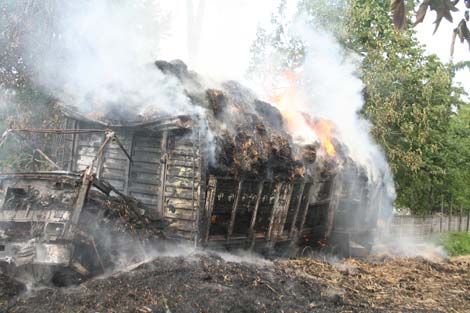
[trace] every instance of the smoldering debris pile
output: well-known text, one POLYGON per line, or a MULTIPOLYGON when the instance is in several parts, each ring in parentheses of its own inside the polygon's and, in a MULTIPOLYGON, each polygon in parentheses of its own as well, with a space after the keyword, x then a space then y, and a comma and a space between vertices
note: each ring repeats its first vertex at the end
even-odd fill
MULTIPOLYGON (((454 260, 444 263, 435 263, 420 259, 393 259, 364 261, 348 260, 343 262, 329 263, 316 259, 306 259, 275 261, 271 264, 256 265, 252 263, 240 263, 228 262, 213 254, 200 253, 186 258, 159 257, 155 260, 105 278, 90 280, 79 286, 67 289, 44 288, 22 297, 11 296, 0 303, 0 311, 11 312, 143 312, 301 312, 406 312, 466 312, 470 298, 469 260, 454 260)), ((9 288, 4 283, 1 288, 9 288)), ((4 289, 3 294, 10 292, 4 289)))
POLYGON ((13 297, 17 296, 23 292, 26 291, 26 287, 21 283, 8 276, 1 274, 0 275, 0 303, 4 303, 9 301, 13 297))
POLYGON ((93 190, 89 192, 87 208, 85 212, 90 214, 90 223, 96 223, 96 228, 104 227, 116 234, 124 234, 131 235, 142 240, 149 238, 164 238, 163 229, 166 224, 160 220, 153 220, 141 213, 143 207, 142 203, 131 197, 113 197, 93 190))
POLYGON ((446 261, 431 261, 420 258, 391 258, 377 256, 365 261, 351 259, 332 263, 323 262, 316 259, 307 259, 284 261, 280 262, 279 265, 304 273, 310 278, 327 286, 323 294, 336 297, 344 307, 357 312, 451 312, 467 312, 470 301, 470 257, 457 258, 446 261))

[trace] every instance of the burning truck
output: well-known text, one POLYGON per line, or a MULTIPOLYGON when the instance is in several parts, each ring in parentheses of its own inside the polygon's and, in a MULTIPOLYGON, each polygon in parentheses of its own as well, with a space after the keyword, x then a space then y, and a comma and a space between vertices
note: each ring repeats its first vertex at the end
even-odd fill
MULTIPOLYGON (((318 248, 346 256, 363 255, 370 249, 380 209, 377 204, 384 190, 384 185, 371 182, 365 169, 350 159, 339 141, 330 140, 334 155, 322 154, 322 144, 296 145, 286 130, 281 112, 269 104, 258 100, 251 92, 235 82, 226 82, 218 89, 205 89, 196 73, 189 71, 183 63, 157 61, 156 66, 166 75, 177 78, 185 87, 186 96, 197 109, 194 114, 170 115, 157 112, 142 115, 116 108, 92 117, 82 115, 72 108, 60 104, 62 127, 55 129, 9 129, 2 138, 2 142, 15 139, 26 142, 48 165, 47 169, 28 173, 0 173, 0 259, 4 270, 12 274, 29 268, 40 280, 51 279, 61 282, 63 277, 89 277, 105 271, 127 247, 121 244, 116 233, 137 238, 142 248, 159 241, 188 241, 202 247, 255 250, 264 253, 291 255, 318 248), (48 155, 37 146, 38 139, 47 135, 56 137, 48 155), (108 236, 103 236, 102 229, 109 229, 108 236)), ((322 121, 307 117, 312 125, 322 121)))

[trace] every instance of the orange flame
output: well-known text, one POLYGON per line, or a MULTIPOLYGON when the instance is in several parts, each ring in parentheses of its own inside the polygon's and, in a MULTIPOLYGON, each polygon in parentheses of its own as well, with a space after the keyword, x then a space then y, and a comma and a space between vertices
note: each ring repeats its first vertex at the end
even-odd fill
POLYGON ((300 134, 305 135, 305 127, 313 131, 321 142, 321 146, 328 156, 332 157, 336 157, 336 150, 332 142, 332 138, 334 133, 334 126, 332 122, 322 118, 318 119, 314 119, 304 112, 303 108, 307 108, 309 104, 305 103, 304 99, 300 97, 297 89, 299 77, 297 73, 293 71, 285 71, 283 75, 283 81, 285 85, 275 89, 276 90, 275 94, 271 95, 270 100, 280 111, 287 126, 288 131, 294 134, 300 134))
POLYGON ((334 126, 332 122, 328 120, 321 118, 317 120, 312 120, 308 115, 304 114, 303 115, 306 122, 315 132, 318 136, 321 142, 323 148, 330 157, 336 156, 336 150, 332 142, 332 139, 334 130, 334 126))

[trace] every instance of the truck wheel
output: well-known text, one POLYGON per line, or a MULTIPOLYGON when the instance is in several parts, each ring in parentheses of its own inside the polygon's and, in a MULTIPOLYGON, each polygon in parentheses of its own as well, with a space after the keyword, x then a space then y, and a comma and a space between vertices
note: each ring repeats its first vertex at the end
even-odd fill
POLYGON ((33 278, 35 282, 42 284, 48 284, 51 282, 53 275, 53 269, 51 266, 43 265, 32 265, 31 269, 33 278))

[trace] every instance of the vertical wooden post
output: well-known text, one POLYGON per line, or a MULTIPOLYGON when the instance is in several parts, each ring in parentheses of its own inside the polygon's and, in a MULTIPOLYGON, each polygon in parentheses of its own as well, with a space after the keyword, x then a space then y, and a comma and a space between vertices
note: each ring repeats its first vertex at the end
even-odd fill
POLYGON ((214 176, 210 176, 208 182, 206 191, 205 208, 205 231, 203 241, 203 243, 207 243, 209 241, 210 229, 210 228, 212 224, 212 215, 215 199, 217 183, 217 178, 214 176))
POLYGON ((243 179, 240 179, 238 185, 236 197, 232 208, 230 221, 227 235, 227 239, 230 239, 233 234, 234 227, 235 223, 236 215, 240 197, 242 191, 243 179))
POLYGON ((271 240, 272 233, 277 214, 279 213, 279 199, 282 187, 283 187, 283 183, 276 183, 275 192, 275 199, 273 205, 271 214, 269 222, 269 226, 268 231, 266 236, 266 240, 269 241, 271 240))
POLYGON ((36 164, 37 166, 36 157, 36 149, 33 149, 32 152, 31 157, 32 155, 32 163, 31 161, 32 167, 32 172, 36 172, 37 171, 36 166, 37 168, 36 164))
POLYGON ((305 184, 306 186, 305 182, 306 181, 302 182, 300 187, 298 199, 298 202, 296 206, 294 216, 292 221, 291 230, 290 228, 289 238, 292 238, 294 234, 295 228, 296 230, 296 225, 301 205, 304 196, 305 184))
POLYGON ((462 214, 463 216, 463 211, 462 207, 460 207, 459 216, 459 222, 458 231, 461 232, 462 230, 462 222, 463 218, 462 214))
MULTIPOLYGON (((161 148, 160 146, 161 151, 160 168, 160 184, 159 188, 160 194, 157 208, 159 217, 164 217, 164 208, 165 194, 165 190, 168 161, 168 155, 167 151, 168 147, 168 131, 164 131, 162 135, 161 148)), ((194 183, 194 172, 193 174, 193 185, 194 183)))
MULTIPOLYGON (((67 171, 72 171, 76 168, 74 168, 75 154, 77 150, 77 136, 79 136, 80 135, 74 132, 72 135, 72 141, 71 145, 70 154, 67 166, 67 171)), ((78 123, 77 120, 73 120, 73 124, 72 128, 73 130, 77 130, 78 123)))
POLYGON ((257 215, 261 201, 264 184, 264 182, 265 181, 261 180, 258 185, 257 198, 251 220, 250 225, 248 236, 249 240, 251 240, 250 250, 251 249, 253 249, 255 244, 256 236, 256 232, 254 227, 255 227, 257 215))
MULTIPOLYGON (((126 195, 129 195, 129 184, 132 162, 128 157, 127 161, 126 172, 124 188, 124 191, 126 195)), ((129 148, 128 146, 130 156, 132 157, 134 153, 134 133, 131 133, 129 136, 129 148)))
POLYGON ((303 213, 301 217, 301 221, 298 230, 298 234, 301 234, 303 230, 303 228, 305 224, 308 211, 310 203, 310 194, 313 187, 313 185, 311 185, 306 189, 308 190, 304 191, 306 194, 307 200, 305 201, 305 205, 300 209, 303 209, 303 213))
MULTIPOLYGON (((196 190, 198 203, 197 207, 196 216, 196 222, 198 231, 196 233, 196 242, 201 242, 205 239, 204 224, 206 215, 205 206, 206 191, 207 173, 207 168, 204 153, 201 153, 201 151, 206 151, 205 147, 206 141, 201 142, 201 133, 198 129, 196 138, 198 151, 194 157, 198 156, 199 158, 198 166, 200 175, 199 182, 196 190)), ((193 170, 194 176, 196 172, 193 170)))
POLYGON ((441 201, 441 208, 440 223, 440 227, 439 232, 442 233, 443 231, 443 221, 444 207, 443 209, 444 203, 443 205, 444 200, 444 196, 442 196, 441 201))
POLYGON ((280 194, 278 206, 278 212, 276 215, 276 219, 274 222, 274 227, 272 232, 271 239, 274 245, 278 241, 279 237, 282 237, 284 231, 284 227, 286 220, 293 192, 294 185, 290 183, 285 183, 283 192, 280 194))

